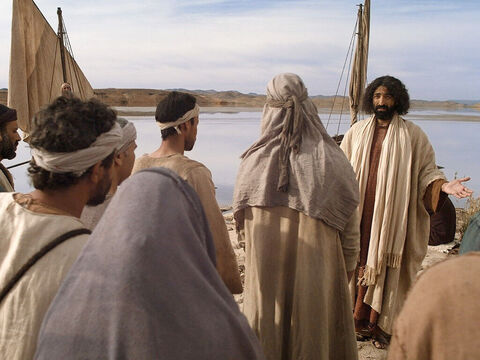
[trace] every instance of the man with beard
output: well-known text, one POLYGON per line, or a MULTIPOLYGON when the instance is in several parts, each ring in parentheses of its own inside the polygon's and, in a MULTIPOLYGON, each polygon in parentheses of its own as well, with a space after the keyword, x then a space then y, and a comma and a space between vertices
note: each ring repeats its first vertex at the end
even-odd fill
MULTIPOLYGON (((162 140, 161 146, 151 154, 144 155, 136 160, 132 173, 151 167, 164 167, 174 171, 194 189, 198 195, 204 209, 213 238, 216 250, 216 267, 225 284, 234 295, 243 291, 239 271, 236 259, 229 237, 225 222, 215 198, 215 189, 210 171, 201 163, 190 159, 184 155, 184 151, 192 150, 196 140, 199 117, 199 107, 196 103, 196 99, 190 94, 172 91, 157 106, 155 118, 161 130, 162 140)), ((171 226, 180 226, 178 223, 171 226)))
POLYGON ((122 140, 118 147, 114 159, 111 186, 105 201, 101 204, 94 206, 87 205, 83 210, 81 216, 81 220, 89 230, 93 230, 99 221, 109 204, 118 187, 124 180, 130 176, 135 160, 135 150, 137 146, 136 141, 137 133, 134 124, 122 118, 117 118, 117 121, 122 129, 122 140))
POLYGON ((110 187, 112 166, 115 150, 122 138, 121 127, 115 122, 116 116, 113 110, 94 100, 83 102, 78 99, 60 97, 34 117, 30 141, 33 156, 28 171, 35 190, 29 194, 9 193, 0 193, 0 226, 2 233, 0 240, 0 359, 32 359, 35 351, 37 336, 44 316, 63 279, 87 240, 88 231, 79 219, 82 209, 86 204, 93 205, 102 203, 110 187))
POLYGON ((419 127, 400 116, 407 113, 409 108, 409 95, 403 83, 392 76, 383 76, 373 81, 366 89, 363 101, 363 110, 373 116, 352 126, 343 139, 341 146, 352 165, 359 183, 360 196, 359 213, 361 218, 360 227, 360 254, 355 277, 350 285, 354 296, 354 316, 357 338, 361 340, 372 338, 376 348, 386 348, 389 342, 393 322, 417 273, 426 254, 430 227, 429 214, 440 208, 448 194, 461 198, 469 196, 472 192, 462 184, 468 177, 447 182, 442 172, 437 168, 433 149, 427 137, 419 127))
POLYGON ((74 97, 72 86, 67 82, 62 84, 60 89, 61 91, 61 96, 68 98, 74 97))
POLYGON ((13 159, 16 155, 16 151, 18 143, 21 139, 17 131, 18 130, 16 110, 8 108, 8 107, 0 103, 0 192, 10 192, 14 191, 14 187, 13 178, 9 171, 1 163, 2 160, 7 159, 13 159))

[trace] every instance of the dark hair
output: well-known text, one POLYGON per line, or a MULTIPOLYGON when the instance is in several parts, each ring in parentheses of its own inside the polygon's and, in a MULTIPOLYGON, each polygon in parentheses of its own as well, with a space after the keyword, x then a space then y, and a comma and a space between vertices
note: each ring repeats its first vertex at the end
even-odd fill
MULTIPOLYGON (((71 152, 90 147, 100 134, 110 131, 115 122, 116 113, 104 104, 94 99, 85 102, 77 98, 68 98, 61 96, 34 116, 30 138, 31 147, 38 148, 51 152, 71 152)), ((72 173, 56 173, 50 172, 36 165, 32 158, 28 171, 31 180, 36 190, 65 188, 75 184, 82 178, 91 172, 93 165, 80 177, 72 173)), ((114 151, 101 162, 102 166, 108 168, 113 164, 114 151)))
POLYGON ((401 81, 394 77, 386 75, 378 78, 371 82, 367 87, 364 94, 362 101, 362 108, 365 113, 370 114, 374 113, 373 100, 373 96, 376 89, 380 86, 385 86, 393 97, 395 102, 394 107, 395 111, 400 115, 403 115, 407 113, 410 105, 410 101, 408 91, 405 86, 401 81))
MULTIPOLYGON (((174 91, 172 91, 163 99, 157 105, 155 117, 156 121, 162 123, 171 122, 175 121, 187 112, 191 110, 195 107, 196 101, 195 97, 190 94, 174 91)), ((162 135, 162 139, 165 140, 168 136, 177 134, 175 128, 170 128, 161 131, 162 135)), ((193 119, 191 119, 191 120, 193 124, 193 119)))

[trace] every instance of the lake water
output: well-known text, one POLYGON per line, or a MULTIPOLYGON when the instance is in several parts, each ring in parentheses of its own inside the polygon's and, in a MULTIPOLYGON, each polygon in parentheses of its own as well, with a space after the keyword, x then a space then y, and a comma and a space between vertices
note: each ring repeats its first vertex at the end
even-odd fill
MULTIPOLYGON (((231 204, 234 185, 241 153, 259 138, 260 128, 261 112, 255 111, 232 113, 214 112, 201 112, 196 145, 193 150, 184 154, 203 163, 211 170, 217 189, 217 200, 222 205, 231 204)), ((474 197, 480 196, 480 168, 478 162, 480 155, 480 146, 478 142, 480 126, 480 112, 470 111, 413 111, 404 118, 411 120, 422 128, 429 138, 435 150, 437 163, 442 166, 447 178, 471 176, 472 180, 467 184, 475 192, 474 197), (478 122, 471 121, 473 117, 478 117, 478 122)), ((161 140, 160 131, 156 125, 153 116, 123 116, 135 124, 138 134, 136 156, 154 151, 160 144, 161 140)), ((343 135, 349 126, 349 117, 344 114, 340 120, 340 114, 332 114, 327 130, 332 136, 338 132, 343 135)), ((26 173, 27 165, 12 169, 17 190, 21 192, 27 192, 31 190, 26 173)), ((16 158, 11 161, 3 161, 6 166, 28 160, 30 156, 29 149, 23 142, 19 147, 16 158)), ((320 117, 326 127, 329 114, 321 112, 320 117)), ((462 206, 464 202, 455 202, 455 206, 462 206)))

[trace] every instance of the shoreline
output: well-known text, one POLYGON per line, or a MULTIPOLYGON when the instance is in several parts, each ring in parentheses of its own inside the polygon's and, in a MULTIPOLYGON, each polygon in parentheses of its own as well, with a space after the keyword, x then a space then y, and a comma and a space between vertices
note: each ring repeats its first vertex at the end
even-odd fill
MULTIPOLYGON (((442 121, 471 122, 480 122, 480 112, 472 110, 472 114, 467 114, 463 115, 455 114, 458 110, 441 109, 440 111, 452 112, 447 114, 408 114, 404 117, 408 120, 442 121)), ((238 107, 230 106, 208 107, 202 106, 200 109, 200 113, 206 114, 225 113, 231 114, 243 112, 263 112, 263 107, 238 107)), ((117 107, 113 107, 119 116, 155 116, 155 110, 147 110, 142 107, 117 107)), ((338 109, 334 109, 331 113, 336 115, 341 114, 345 115, 346 120, 350 117, 349 113, 339 111, 338 109)), ((434 111, 440 109, 432 108, 425 108, 412 108, 411 111, 434 111)), ((317 108, 321 114, 330 113, 331 109, 325 108, 317 108)))

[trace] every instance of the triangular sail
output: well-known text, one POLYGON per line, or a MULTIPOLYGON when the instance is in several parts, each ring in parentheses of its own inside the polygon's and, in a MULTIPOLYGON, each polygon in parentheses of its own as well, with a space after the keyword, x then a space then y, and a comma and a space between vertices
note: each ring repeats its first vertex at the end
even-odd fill
MULTIPOLYGON (((61 95, 60 87, 64 81, 63 77, 58 36, 48 23, 38 8, 32 0, 13 0, 10 71, 9 75, 8 106, 16 109, 19 126, 27 135, 30 131, 30 123, 33 116, 37 111, 57 97, 61 95)), ((67 81, 72 85, 75 96, 85 100, 92 97, 94 93, 90 84, 69 52, 65 51, 67 81)))
POLYGON ((370 0, 365 0, 364 6, 360 5, 358 21, 358 37, 350 80, 349 94, 350 102, 351 124, 352 126, 358 119, 358 114, 360 107, 360 103, 366 83, 368 58, 369 39, 370 27, 370 0))

